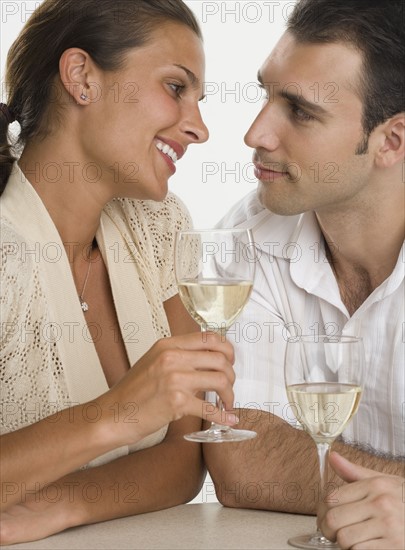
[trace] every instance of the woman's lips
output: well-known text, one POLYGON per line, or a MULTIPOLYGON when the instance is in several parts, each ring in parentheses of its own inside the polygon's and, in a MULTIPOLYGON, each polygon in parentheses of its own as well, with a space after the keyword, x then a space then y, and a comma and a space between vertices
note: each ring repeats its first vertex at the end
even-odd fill
POLYGON ((176 167, 174 163, 169 156, 164 153, 161 151, 157 150, 157 151, 162 157, 165 161, 169 168, 173 175, 174 174, 176 173, 176 167))
POLYGON ((155 145, 158 151, 164 159, 173 175, 176 171, 175 163, 185 155, 186 149, 179 143, 166 137, 156 136, 155 141, 155 145))
POLYGON ((157 135, 156 140, 168 145, 174 150, 177 156, 177 160, 180 160, 184 155, 186 151, 187 147, 183 147, 180 143, 174 140, 164 137, 157 135))

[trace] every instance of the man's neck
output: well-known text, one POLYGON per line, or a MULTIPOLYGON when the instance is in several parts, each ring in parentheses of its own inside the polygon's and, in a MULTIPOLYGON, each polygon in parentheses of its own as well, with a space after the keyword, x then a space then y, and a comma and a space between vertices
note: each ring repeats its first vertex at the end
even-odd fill
POLYGON ((378 212, 360 212, 340 214, 336 213, 332 214, 316 213, 323 234, 327 245, 326 250, 328 259, 334 272, 340 291, 341 297, 350 314, 354 313, 373 291, 385 281, 392 273, 398 260, 404 237, 404 213, 403 200, 390 205, 382 205, 378 212))

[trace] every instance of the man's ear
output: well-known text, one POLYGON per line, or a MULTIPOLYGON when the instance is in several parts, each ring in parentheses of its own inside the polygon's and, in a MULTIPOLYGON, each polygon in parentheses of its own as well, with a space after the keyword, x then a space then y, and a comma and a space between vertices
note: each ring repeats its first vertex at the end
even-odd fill
POLYGON ((92 101, 92 92, 89 80, 89 74, 92 68, 93 63, 88 53, 83 50, 78 48, 71 48, 64 51, 59 62, 59 71, 62 84, 69 96, 79 105, 85 105, 92 101))
POLYGON ((399 113, 391 118, 378 129, 378 146, 375 159, 377 166, 381 168, 388 168, 404 161, 405 149, 405 113, 399 113))

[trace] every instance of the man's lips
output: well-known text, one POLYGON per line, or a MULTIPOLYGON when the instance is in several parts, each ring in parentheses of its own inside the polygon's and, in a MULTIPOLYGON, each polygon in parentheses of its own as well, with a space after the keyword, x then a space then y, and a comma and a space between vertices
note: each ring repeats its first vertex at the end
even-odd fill
POLYGON ((255 165, 254 173, 256 178, 261 181, 274 181, 289 176, 289 173, 287 171, 277 170, 277 163, 267 163, 263 164, 260 162, 254 161, 254 167, 255 165))

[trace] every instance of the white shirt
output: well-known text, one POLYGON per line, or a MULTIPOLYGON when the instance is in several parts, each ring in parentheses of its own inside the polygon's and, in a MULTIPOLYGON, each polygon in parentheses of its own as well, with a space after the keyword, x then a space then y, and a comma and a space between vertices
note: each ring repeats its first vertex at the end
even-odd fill
POLYGON ((369 446, 378 451, 405 456, 405 416, 404 345, 405 335, 404 312, 404 246, 392 273, 365 301, 351 317, 342 301, 336 280, 326 257, 322 233, 313 212, 297 216, 285 217, 273 214, 263 208, 253 192, 235 206, 220 222, 221 227, 252 227, 258 255, 254 288, 249 302, 228 335, 235 346, 236 360, 235 407, 266 410, 294 423, 295 419, 285 391, 283 369, 286 340, 290 331, 295 329, 302 334, 322 333, 361 336, 365 342, 366 370, 363 393, 358 412, 343 434, 345 439, 369 446))

